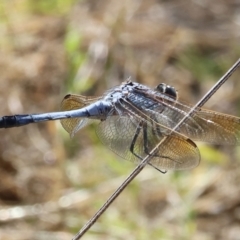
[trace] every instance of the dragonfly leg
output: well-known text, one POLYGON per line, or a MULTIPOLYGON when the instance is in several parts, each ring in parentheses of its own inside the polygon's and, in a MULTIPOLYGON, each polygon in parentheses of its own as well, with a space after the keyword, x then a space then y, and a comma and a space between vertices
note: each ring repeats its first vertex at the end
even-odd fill
MULTIPOLYGON (((131 153, 138 158, 142 160, 142 156, 141 158, 136 152, 135 154, 134 148, 135 144, 140 133, 141 129, 143 129, 143 138, 144 148, 144 152, 149 155, 150 155, 148 150, 147 141, 147 126, 142 126, 144 125, 142 121, 141 121, 138 126, 137 128, 131 144, 130 149, 131 153)), ((163 171, 154 166, 150 163, 147 164, 164 174, 168 171, 164 170, 166 171, 163 171)))
MULTIPOLYGON (((144 152, 148 155, 150 155, 148 144, 147 128, 147 124, 146 123, 144 124, 143 122, 143 140, 144 152)), ((147 164, 154 168, 158 171, 164 174, 168 172, 166 170, 162 170, 153 165, 150 162, 147 164)), ((156 157, 158 157, 157 155, 156 157)))
POLYGON ((155 169, 163 174, 166 174, 167 172, 167 170, 162 170, 156 167, 150 163, 147 164, 149 165, 155 169))
POLYGON ((130 146, 130 152, 135 156, 141 160, 142 160, 142 157, 135 153, 134 148, 135 145, 138 137, 142 128, 142 123, 141 121, 137 127, 136 131, 130 146))

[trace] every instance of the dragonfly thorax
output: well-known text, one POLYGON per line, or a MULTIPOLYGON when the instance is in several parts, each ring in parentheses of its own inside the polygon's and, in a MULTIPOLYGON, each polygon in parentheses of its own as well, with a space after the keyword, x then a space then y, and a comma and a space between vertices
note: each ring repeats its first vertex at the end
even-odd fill
POLYGON ((128 97, 134 90, 135 88, 140 89, 149 89, 149 88, 141 84, 127 80, 129 81, 124 82, 119 86, 114 88, 107 92, 106 93, 104 100, 109 101, 113 102, 111 103, 116 103, 119 99, 128 97))

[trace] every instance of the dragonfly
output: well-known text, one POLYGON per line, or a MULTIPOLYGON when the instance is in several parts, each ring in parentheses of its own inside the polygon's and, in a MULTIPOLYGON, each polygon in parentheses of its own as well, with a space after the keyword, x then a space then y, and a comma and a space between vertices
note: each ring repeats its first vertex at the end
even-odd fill
POLYGON ((194 168, 200 163, 200 153, 195 141, 201 141, 214 144, 237 145, 240 143, 240 118, 201 108, 196 108, 190 116, 188 116, 181 126, 175 129, 175 127, 189 112, 193 107, 179 100, 178 93, 175 88, 164 83, 162 83, 153 89, 145 85, 128 80, 117 86, 107 91, 100 97, 89 97, 73 94, 69 94, 65 96, 61 104, 61 111, 48 113, 5 116, 0 118, 0 128, 18 127, 31 123, 60 119, 63 127, 72 137, 81 129, 91 123, 96 122, 98 123, 96 130, 97 135, 104 144, 119 156, 134 163, 140 163, 163 138, 167 137, 163 145, 162 143, 147 164, 164 173, 168 170, 182 170, 194 168))

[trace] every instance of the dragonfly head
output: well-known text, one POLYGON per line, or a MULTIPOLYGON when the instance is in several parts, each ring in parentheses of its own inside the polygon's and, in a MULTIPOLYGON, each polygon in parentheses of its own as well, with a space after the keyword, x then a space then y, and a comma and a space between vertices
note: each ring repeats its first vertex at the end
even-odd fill
POLYGON ((176 100, 177 98, 177 92, 175 88, 164 83, 162 83, 158 85, 155 89, 157 91, 161 93, 166 94, 170 97, 171 97, 176 100))

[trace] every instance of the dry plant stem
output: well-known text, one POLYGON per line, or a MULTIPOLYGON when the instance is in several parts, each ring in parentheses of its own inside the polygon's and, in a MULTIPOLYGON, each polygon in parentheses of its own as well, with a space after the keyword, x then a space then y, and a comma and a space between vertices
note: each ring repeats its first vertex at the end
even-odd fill
MULTIPOLYGON (((151 159, 151 156, 155 154, 156 153, 160 145, 164 143, 164 141, 168 138, 166 137, 168 136, 164 137, 150 153, 147 157, 144 158, 141 162, 126 179, 104 204, 97 212, 83 227, 74 237, 72 240, 77 240, 81 238, 91 227, 98 219, 107 209, 110 205, 127 186, 142 170, 151 159)), ((202 107, 210 98, 229 78, 236 70, 240 65, 240 59, 237 60, 237 61, 226 73, 202 98, 183 118, 172 130, 171 132, 175 131, 177 128, 181 127, 183 123, 189 116, 193 115, 195 109, 199 107, 202 107)))

